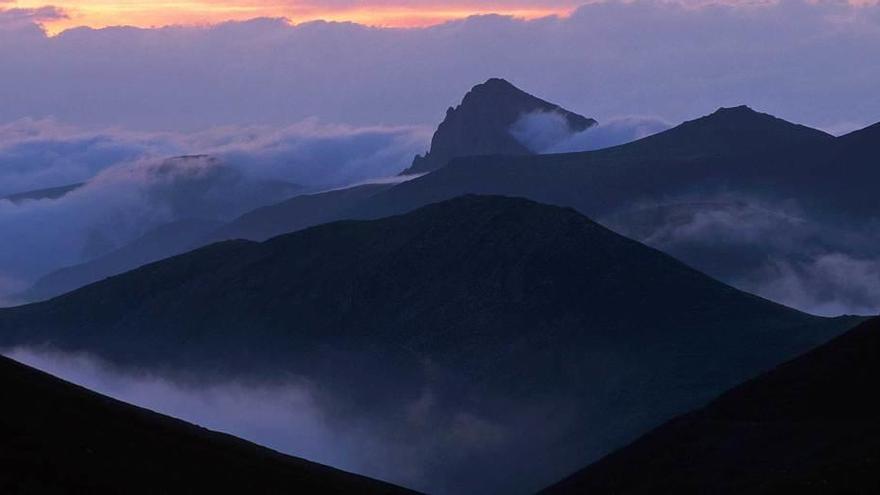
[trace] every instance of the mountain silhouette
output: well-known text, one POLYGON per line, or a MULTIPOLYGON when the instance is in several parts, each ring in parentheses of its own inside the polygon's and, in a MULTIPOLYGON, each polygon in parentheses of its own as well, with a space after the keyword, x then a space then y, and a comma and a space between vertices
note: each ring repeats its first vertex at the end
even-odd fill
POLYGON ((40 189, 15 193, 0 197, 0 200, 7 200, 15 204, 18 204, 29 200, 58 199, 83 186, 85 183, 77 183, 67 185, 40 189))
POLYGON ((278 235, 296 231, 338 219, 359 203, 393 186, 393 184, 366 184, 343 189, 320 193, 299 195, 283 202, 259 208, 245 214, 218 228, 205 237, 200 244, 232 239, 242 239, 262 241, 278 235))
POLYGON ((194 243, 200 240, 206 235, 221 226, 222 222, 208 220, 188 219, 165 224, 150 231, 126 245, 94 260, 55 271, 40 279, 25 293, 18 297, 24 300, 33 301, 48 299, 100 280, 164 258, 188 251, 194 243))
MULTIPOLYGON (((368 185, 303 196, 247 213, 192 244, 193 248, 215 241, 238 238, 260 240, 325 222, 346 219, 373 219, 407 212, 424 205, 466 194, 495 194, 524 197, 549 204, 569 206, 621 233, 652 245, 727 283, 764 295, 767 277, 780 267, 806 265, 824 254, 871 260, 878 238, 872 234, 878 203, 872 185, 879 178, 874 162, 877 126, 839 138, 741 106, 724 109, 634 142, 602 150, 555 155, 483 156, 459 157, 434 172, 397 185, 368 185)), ((502 80, 490 80, 477 93, 520 93, 502 80)), ((853 306, 870 308, 871 302, 855 293, 853 306)), ((58 295, 73 285, 57 286, 42 297, 58 295)), ((141 265, 135 260, 119 267, 118 274, 141 265)), ((518 115, 516 110, 498 112, 518 115)), ((776 299, 781 294, 766 292, 776 299)))
POLYGON ((535 97, 517 88, 506 80, 494 78, 472 88, 465 96, 459 106, 448 109, 444 120, 439 126, 432 139, 430 150, 423 156, 417 156, 410 167, 403 174, 421 174, 441 168, 453 158, 465 156, 504 154, 509 155, 530 155, 535 153, 511 133, 512 126, 523 116, 535 113, 556 113, 563 117, 571 132, 581 132, 595 125, 596 121, 568 111, 556 105, 535 97))
MULTIPOLYGON (((569 206, 615 230, 652 245, 725 282, 754 292, 764 290, 768 276, 783 266, 806 266, 827 254, 857 260, 874 258, 878 237, 872 227, 879 220, 880 203, 874 185, 880 178, 875 159, 880 139, 871 139, 878 133, 874 128, 839 138, 742 107, 717 112, 644 139, 616 147, 589 152, 528 156, 484 156, 457 158, 439 170, 397 186, 350 209, 343 218, 379 218, 464 194, 494 194, 524 197, 549 204, 569 206)), ((872 308, 871 301, 853 294, 853 306, 872 308)))
POLYGON ((816 318, 730 288, 653 249, 620 236, 572 210, 515 198, 464 196, 383 220, 334 222, 260 242, 224 241, 113 277, 46 302, 0 310, 0 345, 46 345, 65 351, 87 351, 121 366, 215 376, 300 377, 318 384, 341 422, 367 423, 386 435, 433 450, 415 487, 438 493, 529 493, 620 446, 668 418, 698 406, 729 387, 825 341, 853 325, 855 320, 816 318))
POLYGON ((813 494, 836 493, 876 493, 880 488, 880 401, 873 391, 880 376, 880 319, 873 319, 826 344, 724 394, 702 409, 676 418, 624 448, 542 492, 548 495, 577 494, 621 494, 666 493, 690 494, 789 493, 813 494))
POLYGON ((343 493, 395 494, 414 493, 404 489, 278 453, 228 435, 217 433, 96 394, 0 356, 0 388, 3 392, 3 406, 0 410, 0 460, 0 492, 6 493, 171 494, 204 493, 343 493))
MULTIPOLYGON (((348 217, 350 210, 366 199, 392 186, 392 184, 366 184, 319 194, 306 194, 302 187, 291 189, 291 184, 261 184, 265 188, 256 192, 259 198, 286 197, 290 199, 248 212, 207 234, 198 229, 181 237, 171 236, 160 241, 170 248, 165 250, 153 249, 149 257, 135 255, 142 251, 143 239, 137 239, 118 249, 75 266, 62 268, 44 276, 17 298, 24 302, 43 300, 83 286, 91 282, 141 266, 148 257, 150 262, 184 252, 184 247, 195 248, 217 241, 233 239, 265 240, 273 236, 348 217), (280 187, 279 191, 272 190, 269 186, 280 187), (125 257, 127 253, 134 254, 129 259, 125 257)), ((434 136, 430 152, 415 159, 413 166, 403 174, 421 174, 443 166, 453 157, 489 154, 534 154, 511 134, 511 126, 522 116, 538 112, 559 114, 572 132, 582 131, 596 124, 595 120, 580 116, 524 92, 503 79, 493 78, 472 88, 458 107, 449 109, 446 119, 438 128, 434 136)), ((169 163, 191 160, 217 160, 205 154, 170 158, 169 163)), ((171 231, 174 226, 165 226, 147 234, 153 245, 159 246, 158 233, 171 231)), ((17 195, 16 202, 26 197, 17 195)))

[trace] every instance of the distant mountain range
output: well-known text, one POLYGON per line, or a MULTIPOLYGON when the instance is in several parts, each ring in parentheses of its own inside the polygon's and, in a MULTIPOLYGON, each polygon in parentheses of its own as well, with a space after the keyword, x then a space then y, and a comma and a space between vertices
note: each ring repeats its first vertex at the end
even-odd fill
POLYGON ((188 251, 205 236, 222 225, 219 221, 188 219, 169 223, 152 230, 130 243, 106 255, 85 263, 57 270, 40 279, 25 293, 20 296, 23 300, 40 300, 47 299, 145 264, 188 251))
POLYGON ((445 119, 439 126, 433 137, 430 150, 423 156, 416 156, 411 167, 402 174, 418 174, 430 172, 445 166, 452 159, 467 156, 494 155, 532 155, 536 153, 510 131, 518 120, 531 114, 542 113, 555 113, 563 119, 571 133, 581 132, 597 124, 595 120, 574 113, 524 92, 503 79, 494 78, 476 86, 466 94, 459 106, 448 109, 445 119))
MULTIPOLYGON (((840 138, 743 107, 726 108, 639 141, 598 151, 535 156, 513 138, 510 126, 524 112, 552 112, 566 116, 573 130, 596 123, 524 93, 503 80, 494 79, 475 87, 437 130, 432 150, 414 172, 435 171, 401 184, 363 186, 300 197, 248 213, 192 244, 193 248, 215 241, 238 238, 260 240, 324 222, 345 219, 368 219, 403 213, 427 204, 471 193, 519 196, 550 204, 570 206, 623 234, 652 245, 727 283, 808 309, 815 308, 767 287, 784 270, 796 274, 827 255, 856 260, 871 259, 880 236, 871 226, 877 222, 878 200, 873 186, 880 178, 874 160, 880 140, 880 124, 840 138), (480 138, 479 144, 455 138, 460 135, 481 136, 483 131, 500 138, 480 138), (490 156, 460 156, 503 153, 490 156), (484 113, 498 116, 487 120, 484 113)), ((98 279, 82 276, 76 283, 58 284, 59 276, 50 274, 28 300, 51 297, 98 279)), ((114 268, 101 271, 104 276, 140 266, 143 260, 135 258, 125 264, 99 259, 93 263, 114 268)), ((839 290, 859 310, 873 308, 870 297, 839 290)), ((821 283, 807 280, 806 285, 822 293, 821 283)), ((179 254, 180 250, 168 250, 163 257, 179 254)))
POLYGON ((0 310, 0 346, 47 345, 61 350, 93 353, 120 366, 200 374, 206 376, 302 377, 318 384, 341 422, 367 422, 407 439, 407 444, 434 446, 417 488, 430 488, 433 493, 529 493, 594 460, 672 416, 698 406, 729 387, 838 335, 858 320, 815 318, 728 287, 657 251, 620 236, 571 210, 514 198, 469 196, 427 206, 405 215, 378 220, 330 223, 259 243, 247 241, 222 242, 107 279, 47 302, 0 310))
MULTIPOLYGON (((633 143, 591 152, 526 156, 485 156, 454 159, 443 168, 380 193, 349 209, 341 218, 376 218, 409 211, 422 205, 470 193, 521 196, 545 203, 572 207, 622 233, 635 237, 735 286, 798 304, 798 300, 765 289, 779 270, 808 270, 827 255, 855 260, 874 259, 878 235, 875 228, 880 202, 874 186, 880 177, 875 161, 880 141, 880 127, 876 126, 839 138, 742 107, 725 109, 633 143)), ((870 294, 853 297, 850 306, 871 309, 870 294)), ((813 284, 820 293, 822 281, 807 280, 805 291, 813 284)), ((847 288, 836 292, 847 296, 847 288)))
POLYGON ((873 319, 825 345, 727 392, 702 409, 676 418, 629 445, 541 493, 546 495, 675 493, 680 494, 760 494, 783 493, 814 494, 842 493, 867 494, 880 492, 880 398, 873 392, 880 377, 880 319, 873 319))
POLYGON ((3 405, 0 409, 0 458, 0 492, 5 494, 76 493, 100 495, 106 494, 279 493, 331 493, 398 494, 415 493, 395 486, 281 454, 224 434, 217 433, 102 396, 24 366, 0 356, 0 388, 3 394, 3 405))

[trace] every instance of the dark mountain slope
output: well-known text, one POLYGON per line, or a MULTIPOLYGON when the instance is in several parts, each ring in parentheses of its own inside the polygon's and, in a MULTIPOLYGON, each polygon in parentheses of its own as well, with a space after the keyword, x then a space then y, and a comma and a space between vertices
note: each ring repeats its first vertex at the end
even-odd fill
MULTIPOLYGON (((374 218, 405 212, 422 205, 469 193, 520 196, 545 203, 572 207, 619 232, 628 234, 730 284, 756 292, 764 291, 769 276, 781 266, 805 270, 805 277, 826 254, 854 259, 874 259, 879 238, 875 226, 880 220, 880 199, 874 186, 880 179, 875 157, 880 153, 880 139, 871 139, 871 134, 837 138, 740 107, 723 110, 640 141, 600 151, 557 155, 468 157, 454 160, 440 170, 398 186, 350 210, 345 217, 374 218), (645 225, 645 218, 657 219, 645 225)), ((864 299, 855 288, 850 306, 864 299)), ((824 297, 817 281, 817 297, 824 297)), ((802 307, 811 308, 808 298, 802 307)))
POLYGON ((834 139, 833 135, 805 126, 791 123, 768 114, 758 112, 744 105, 739 107, 721 108, 710 115, 686 122, 665 132, 650 136, 632 143, 607 150, 603 153, 614 154, 619 153, 625 156, 635 153, 647 154, 653 152, 661 153, 665 157, 693 158, 720 155, 741 155, 774 149, 780 146, 807 145, 819 142, 829 142, 834 139))
POLYGON ((433 137, 430 150, 425 156, 417 156, 412 165, 404 174, 418 174, 432 171, 442 167, 455 157, 498 154, 511 155, 530 155, 534 153, 511 134, 511 127, 522 116, 536 112, 554 112, 563 116, 572 132, 579 132, 597 124, 595 120, 586 118, 528 94, 502 79, 490 79, 469 91, 458 107, 448 109, 445 119, 439 126, 433 137))
POLYGON ((853 322, 812 317, 727 287, 658 252, 617 235, 573 211, 510 198, 469 196, 422 208, 409 214, 376 221, 327 224, 260 243, 241 241, 220 243, 135 270, 46 302, 0 311, 0 345, 47 344, 63 349, 93 352, 118 364, 204 373, 253 374, 274 379, 293 373, 318 383, 342 421, 375 421, 384 434, 430 450, 421 487, 436 493, 520 493, 536 489, 618 446, 661 421, 700 404, 725 389, 843 331, 853 322), (408 412, 425 410, 416 422, 408 412), (471 444, 472 435, 490 436, 471 444))
POLYGON ((0 492, 7 494, 61 493, 86 494, 295 493, 404 494, 407 490, 271 451, 228 435, 216 433, 99 395, 0 357, 0 389, 4 395, 0 417, 0 492))
POLYGON ((0 200, 7 200, 17 204, 29 200, 56 199, 60 198, 73 191, 82 187, 85 183, 77 183, 73 184, 22 192, 7 195, 0 198, 0 200))
POLYGON ((241 216, 211 233, 199 244, 231 239, 244 239, 262 241, 281 234, 292 232, 331 221, 338 220, 351 208, 374 195, 391 188, 394 184, 368 184, 320 193, 300 195, 280 203, 256 209, 241 216))
POLYGON ((653 431, 639 440, 543 492, 547 494, 637 494, 654 493, 703 494, 837 493, 870 494, 880 492, 880 400, 875 392, 880 376, 880 319, 873 319, 825 345, 729 391, 703 409, 680 417, 653 431))
POLYGON ((270 205, 306 192, 307 187, 281 180, 269 179, 244 180, 235 167, 224 164, 222 159, 207 155, 187 155, 164 159, 156 164, 154 172, 168 182, 161 187, 151 188, 145 193, 167 207, 169 216, 176 219, 166 224, 141 226, 143 235, 126 241, 117 247, 99 245, 100 249, 85 250, 80 263, 71 266, 59 267, 44 275, 25 291, 13 298, 23 302, 31 302, 56 296, 110 276, 128 271, 150 262, 176 255, 207 243, 204 237, 241 213, 266 205, 270 205))
POLYGON ((635 142, 603 150, 555 155, 520 156, 475 156, 456 159, 441 170, 400 185, 357 209, 377 217, 409 210, 423 204, 463 194, 505 194, 525 197, 552 204, 571 206, 588 215, 601 217, 634 204, 651 203, 684 194, 715 194, 731 190, 760 196, 772 191, 785 194, 785 178, 799 175, 799 170, 785 162, 771 167, 766 160, 796 150, 802 157, 830 145, 835 139, 830 135, 741 107, 725 109, 635 142))
POLYGON ((187 251, 207 234, 219 227, 222 223, 217 221, 190 219, 169 223, 152 230, 141 237, 119 249, 89 262, 61 269, 41 278, 21 297, 25 300, 34 301, 47 299, 155 261, 187 251))

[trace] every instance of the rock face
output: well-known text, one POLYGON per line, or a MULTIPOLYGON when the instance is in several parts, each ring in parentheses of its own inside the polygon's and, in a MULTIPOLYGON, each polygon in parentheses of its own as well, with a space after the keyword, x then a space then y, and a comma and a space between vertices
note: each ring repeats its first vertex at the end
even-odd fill
POLYGON ((411 167, 402 174, 417 174, 429 172, 442 167, 450 160, 456 157, 499 154, 508 155, 528 155, 534 153, 510 133, 511 126, 524 115, 536 112, 555 113, 563 115, 571 132, 579 132, 596 125, 596 121, 571 112, 522 91, 503 79, 492 79, 474 87, 465 97, 458 107, 448 109, 445 120, 440 124, 433 137, 430 151, 424 156, 416 156, 411 167))
POLYGON ((57 493, 107 495, 112 494, 269 493, 317 493, 400 494, 413 493, 405 489, 278 453, 224 434, 217 433, 96 394, 0 356, 0 389, 3 395, 3 405, 0 411, 0 455, 0 493, 9 494, 57 493))
POLYGON ((703 409, 680 417, 646 435, 639 440, 542 492, 546 495, 675 493, 679 494, 864 493, 879 493, 880 485, 880 400, 874 391, 880 378, 880 319, 873 319, 825 345, 729 391, 703 409))

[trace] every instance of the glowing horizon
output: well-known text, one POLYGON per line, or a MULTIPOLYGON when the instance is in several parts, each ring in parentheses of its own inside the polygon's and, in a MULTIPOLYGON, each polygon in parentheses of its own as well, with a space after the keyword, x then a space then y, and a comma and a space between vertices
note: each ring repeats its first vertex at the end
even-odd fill
POLYGON ((52 36, 73 27, 101 28, 115 26, 130 26, 148 28, 176 25, 208 25, 231 21, 239 21, 257 18, 283 18, 294 24, 318 20, 348 22, 381 27, 424 27, 476 15, 496 14, 526 19, 533 19, 550 16, 567 16, 576 8, 577 2, 562 0, 551 6, 541 5, 535 6, 519 0, 476 3, 472 0, 459 2, 440 2, 414 6, 392 1, 377 2, 373 5, 363 5, 362 1, 354 5, 341 5, 334 8, 319 5, 315 2, 286 2, 250 0, 162 0, 158 1, 140 0, 17 0, 6 6, 11 8, 36 9, 50 5, 64 12, 66 17, 41 19, 40 23, 52 36))

